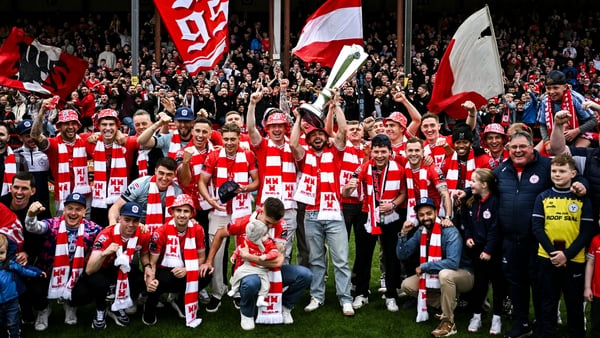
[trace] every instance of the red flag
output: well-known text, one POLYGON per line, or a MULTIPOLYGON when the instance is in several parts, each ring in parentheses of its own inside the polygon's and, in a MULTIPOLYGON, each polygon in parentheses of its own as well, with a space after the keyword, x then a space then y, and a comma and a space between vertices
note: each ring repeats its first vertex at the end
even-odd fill
POLYGON ((362 7, 361 0, 329 0, 307 19, 306 24, 303 29, 297 45, 292 52, 306 62, 319 62, 324 66, 332 67, 344 45, 348 45, 357 44, 363 47, 362 16, 362 7))
POLYGON ((460 119, 466 119, 467 111, 460 105, 467 100, 473 101, 477 107, 486 104, 488 99, 504 92, 500 61, 492 23, 488 7, 487 6, 466 19, 454 35, 440 63, 428 109, 435 113, 444 111, 453 118, 460 119))
POLYGON ((22 29, 13 27, 12 31, 0 49, 0 85, 27 91, 50 95, 57 95, 64 99, 68 97, 80 84, 84 76, 88 66, 86 62, 78 57, 63 53, 60 48, 41 44, 37 40, 26 35, 22 29))
POLYGON ((224 53, 228 52, 228 0, 208 0, 203 1, 187 0, 177 0, 173 1, 155 0, 154 2, 183 60, 187 70, 192 75, 202 70, 210 70, 220 61, 224 53))

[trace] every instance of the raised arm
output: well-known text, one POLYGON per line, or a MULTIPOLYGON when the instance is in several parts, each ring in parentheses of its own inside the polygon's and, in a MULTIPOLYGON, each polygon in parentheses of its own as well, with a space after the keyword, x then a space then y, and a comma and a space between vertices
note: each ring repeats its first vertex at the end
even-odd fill
POLYGON ((48 148, 48 139, 44 136, 42 132, 44 119, 45 119, 46 105, 51 102, 52 98, 44 99, 41 105, 40 109, 33 123, 31 131, 31 137, 35 142, 39 149, 44 150, 48 148))
POLYGON ((421 122, 421 115, 414 105, 407 99, 402 91, 398 91, 394 96, 395 101, 403 104, 406 108, 411 118, 411 122, 407 128, 407 132, 411 137, 414 136, 416 137, 418 135, 421 122))
POLYGON ((247 119, 246 124, 247 122, 247 128, 250 138, 252 145, 256 146, 262 142, 262 137, 260 133, 256 127, 256 118, 255 113, 256 105, 262 98, 262 90, 259 88, 256 92, 252 93, 250 97, 250 101, 248 106, 247 119))
POLYGON ((290 147, 296 161, 300 160, 304 157, 305 151, 303 147, 299 143, 299 139, 302 132, 301 129, 301 118, 297 110, 294 113, 296 120, 292 128, 290 138, 290 147))

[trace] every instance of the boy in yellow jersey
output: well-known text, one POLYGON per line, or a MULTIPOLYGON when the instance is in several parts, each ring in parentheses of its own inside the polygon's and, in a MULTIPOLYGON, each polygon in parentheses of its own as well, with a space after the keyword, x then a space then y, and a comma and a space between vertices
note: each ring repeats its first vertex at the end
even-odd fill
POLYGON ((575 163, 569 154, 562 154, 555 157, 551 163, 551 180, 555 186, 538 195, 534 207, 532 218, 532 230, 539 244, 537 259, 537 276, 541 301, 541 311, 537 314, 537 334, 541 337, 557 336, 556 317, 558 301, 563 292, 568 316, 568 335, 572 337, 585 337, 584 324, 583 302, 585 259, 585 247, 592 238, 593 228, 593 215, 591 202, 588 197, 579 198, 570 190, 572 180, 576 174, 575 163))

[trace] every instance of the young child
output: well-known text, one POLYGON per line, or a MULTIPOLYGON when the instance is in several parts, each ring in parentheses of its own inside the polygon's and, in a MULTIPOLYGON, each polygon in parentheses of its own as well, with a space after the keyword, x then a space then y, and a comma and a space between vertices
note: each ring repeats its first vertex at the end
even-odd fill
MULTIPOLYGON (((241 258, 240 251, 240 247, 247 247, 251 255, 259 256, 261 261, 267 261, 278 257, 279 251, 274 241, 268 236, 268 227, 262 222, 258 220, 252 220, 246 228, 246 235, 243 243, 238 246, 231 258, 232 264, 235 264, 236 260, 241 258)), ((258 307, 269 306, 265 300, 270 288, 270 282, 268 276, 268 268, 246 261, 242 265, 238 266, 230 280, 232 286, 227 295, 233 297, 239 290, 241 281, 244 277, 254 274, 260 278, 261 284, 256 303, 258 307)))
POLYGON ((0 234, 0 330, 5 330, 5 325, 8 330, 8 337, 20 337, 20 331, 19 294, 17 289, 18 275, 26 277, 44 277, 47 275, 37 268, 30 266, 23 266, 12 260, 7 260, 8 241, 5 235, 0 234))
POLYGON ((539 244, 535 265, 537 270, 537 287, 541 301, 540 312, 537 316, 537 335, 541 337, 551 337, 557 335, 557 308, 561 290, 564 296, 568 319, 568 335, 572 337, 585 337, 584 314, 582 305, 584 292, 585 247, 589 242, 593 233, 593 214, 591 202, 588 197, 578 197, 570 191, 572 179, 576 176, 575 161, 567 154, 562 154, 555 157, 551 163, 551 177, 554 187, 539 194, 536 200, 532 215, 532 230, 539 244))
POLYGON ((473 261, 475 278, 470 305, 473 315, 468 327, 469 332, 476 332, 482 327, 481 320, 482 306, 487 295, 489 282, 492 281, 493 293, 493 317, 489 332, 494 335, 499 334, 502 326, 501 317, 503 310, 503 301, 505 293, 505 286, 502 273, 501 260, 501 244, 497 222, 497 198, 495 194, 496 188, 496 178, 490 169, 479 168, 475 170, 471 177, 471 191, 472 195, 463 205, 461 215, 463 224, 465 228, 465 234, 467 250, 473 261))
POLYGON ((591 337, 600 337, 600 234, 597 234, 592 240, 586 256, 587 260, 585 272, 584 296, 585 300, 591 302, 590 321, 591 319, 591 337))

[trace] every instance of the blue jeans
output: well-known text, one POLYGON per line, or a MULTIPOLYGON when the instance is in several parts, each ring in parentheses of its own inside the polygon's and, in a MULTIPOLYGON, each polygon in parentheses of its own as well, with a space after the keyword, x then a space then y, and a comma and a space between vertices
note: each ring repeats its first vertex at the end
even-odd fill
POLYGON ((4 331, 5 324, 8 332, 8 337, 20 337, 20 317, 18 297, 9 301, 0 304, 0 330, 4 331))
POLYGON ((122 120, 124 124, 126 124, 129 128, 129 136, 134 136, 136 133, 132 117, 124 117, 122 120))
MULTIPOLYGON (((307 268, 302 266, 285 264, 280 268, 282 276, 282 285, 284 289, 287 287, 282 296, 282 305, 288 309, 292 309, 304 292, 310 285, 312 278, 312 272, 307 268)), ((241 298, 240 305, 240 310, 243 315, 247 317, 253 317, 255 313, 256 303, 256 298, 261 285, 260 278, 256 275, 250 275, 243 278, 240 284, 240 294, 241 298)))
POLYGON ((325 244, 328 243, 332 258, 331 260, 334 266, 334 274, 336 287, 336 291, 340 304, 352 302, 351 289, 351 273, 348 260, 349 251, 347 230, 343 220, 317 220, 318 211, 307 211, 305 214, 305 225, 306 239, 309 249, 309 262, 310 268, 314 276, 311 285, 311 296, 315 298, 320 302, 323 302, 325 298, 325 289, 326 257, 325 244))

